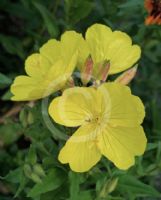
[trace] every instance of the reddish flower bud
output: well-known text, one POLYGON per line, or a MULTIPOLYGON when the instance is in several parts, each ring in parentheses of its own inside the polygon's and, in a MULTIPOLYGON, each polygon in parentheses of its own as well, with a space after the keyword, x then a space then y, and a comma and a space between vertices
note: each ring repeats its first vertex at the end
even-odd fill
POLYGON ((81 79, 83 83, 83 85, 85 85, 90 81, 93 69, 93 61, 91 56, 89 55, 85 62, 83 70, 81 74, 81 79))
POLYGON ((135 76, 137 71, 137 66, 139 65, 135 65, 134 67, 126 71, 118 77, 115 81, 116 82, 118 82, 124 85, 126 85, 130 83, 131 81, 135 76))
POLYGON ((101 68, 100 75, 100 80, 104 82, 105 82, 108 76, 109 71, 110 67, 110 61, 106 60, 105 60, 101 68))

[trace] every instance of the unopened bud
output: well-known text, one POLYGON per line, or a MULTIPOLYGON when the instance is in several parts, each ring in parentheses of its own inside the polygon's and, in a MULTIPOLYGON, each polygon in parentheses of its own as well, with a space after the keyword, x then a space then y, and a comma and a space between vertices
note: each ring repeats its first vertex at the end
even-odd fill
POLYGON ((116 187, 118 182, 118 178, 117 177, 115 178, 111 179, 113 180, 108 180, 105 184, 102 190, 101 191, 99 196, 102 198, 106 198, 108 194, 109 194, 114 191, 116 187))
POLYGON ((30 176, 31 179, 36 183, 42 183, 42 181, 40 177, 36 174, 34 173, 33 172, 30 176))
POLYGON ((125 85, 129 84, 134 77, 135 77, 137 70, 138 65, 135 65, 134 67, 126 71, 118 77, 115 81, 116 82, 120 83, 124 85, 125 85))
POLYGON ((23 168, 24 170, 25 175, 26 175, 29 179, 32 173, 32 169, 30 165, 29 164, 25 164, 23 168))
POLYGON ((26 128, 28 124, 27 120, 27 116, 28 114, 26 109, 24 108, 23 108, 20 113, 19 115, 19 119, 23 127, 26 128))
POLYGON ((85 85, 90 81, 93 69, 93 61, 91 56, 89 55, 85 62, 83 70, 81 74, 81 79, 83 83, 83 85, 85 85))
POLYGON ((30 110, 27 117, 27 121, 29 125, 32 124, 33 124, 34 120, 34 119, 33 115, 31 111, 30 110))
POLYGON ((43 169, 40 164, 37 164, 33 166, 33 169, 35 173, 41 177, 44 177, 45 175, 45 173, 43 169))
POLYGON ((108 76, 110 68, 110 61, 109 60, 105 60, 103 63, 102 65, 101 63, 100 71, 98 75, 98 79, 102 81, 103 82, 105 82, 108 76))

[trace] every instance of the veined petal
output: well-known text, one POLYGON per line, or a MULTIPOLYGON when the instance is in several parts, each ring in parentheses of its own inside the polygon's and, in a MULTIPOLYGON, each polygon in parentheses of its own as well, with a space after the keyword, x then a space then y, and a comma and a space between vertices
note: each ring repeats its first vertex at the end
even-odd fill
POLYGON ((64 147, 61 150, 58 158, 61 163, 69 163, 71 169, 76 172, 83 172, 87 171, 91 168, 100 160, 101 156, 101 155, 96 145, 95 137, 96 135, 96 128, 94 124, 89 124, 91 123, 84 125, 77 130, 70 138, 66 143, 64 147))
POLYGON ((140 58, 141 52, 140 47, 137 45, 132 45, 132 43, 131 39, 126 33, 119 31, 114 31, 110 42, 108 48, 105 53, 109 60, 110 60, 111 65, 110 72, 108 73, 112 74, 120 72, 125 70, 129 68, 140 58))
POLYGON ((109 46, 109 44, 112 38, 112 32, 110 28, 104 25, 99 24, 95 24, 88 28, 88 29, 85 36, 86 40, 87 43, 93 59, 94 63, 100 63, 100 62, 105 60, 106 59, 106 55, 105 53, 107 50, 109 46))
POLYGON ((51 63, 46 59, 48 58, 46 58, 41 55, 37 53, 35 53, 31 55, 26 59, 25 64, 25 70, 28 75, 32 77, 39 78, 37 79, 42 79, 43 77, 49 69, 51 65, 51 63))
POLYGON ((25 63, 25 67, 26 73, 30 76, 25 76, 22 78, 16 78, 11 88, 11 90, 14 95, 11 100, 21 101, 26 100, 36 100, 44 97, 49 95, 53 92, 55 92, 63 88, 71 75, 73 71, 76 66, 78 53, 78 46, 80 35, 73 31, 70 31, 63 34, 60 42, 54 39, 50 40, 40 48, 40 53, 33 54, 27 58, 25 63), (71 43, 71 37, 74 40, 71 43), (25 88, 23 87, 25 82, 25 88))
MULTIPOLYGON (((82 51, 86 52, 86 54, 79 56, 79 60, 78 63, 83 63, 82 60, 86 60, 88 55, 90 54, 91 55, 94 62, 94 69, 93 74, 96 79, 99 78, 101 67, 105 60, 109 60, 110 62, 110 67, 109 74, 114 74, 125 70, 133 66, 137 61, 140 57, 141 53, 141 48, 137 45, 132 45, 132 41, 130 37, 125 33, 120 31, 116 31, 112 32, 112 30, 108 27, 104 25, 100 24, 95 24, 88 28, 88 29, 86 33, 85 40, 85 42, 81 42, 82 46, 80 49, 80 53, 82 48, 82 51)), ((82 70, 80 66, 79 68, 81 70, 82 70)))
POLYGON ((113 54, 113 57, 109 60, 111 60, 111 72, 110 70, 109 74, 113 74, 121 72, 131 67, 137 62, 141 55, 141 50, 139 46, 138 45, 135 45, 131 46, 123 47, 125 48, 121 50, 123 51, 117 53, 117 51, 114 53, 116 53, 116 57, 115 58, 113 54))
POLYGON ((110 99, 110 115, 108 123, 109 123, 113 126, 133 127, 135 127, 141 124, 144 118, 145 114, 144 107, 139 97, 132 95, 129 87, 118 83, 104 83, 99 89, 99 91, 104 91, 105 89, 106 88, 108 95, 110 99))
POLYGON ((107 125, 106 129, 98 136, 98 144, 97 142, 98 147, 103 155, 105 156, 115 164, 118 168, 123 169, 127 169, 134 164, 135 160, 134 161, 134 156, 143 154, 145 150, 147 141, 142 127, 140 126, 132 128, 122 127, 114 127, 107 125))
POLYGON ((92 118, 92 114, 95 106, 97 106, 97 102, 96 101, 94 106, 93 103, 90 103, 96 99, 95 96, 97 93, 94 88, 86 88, 74 87, 76 88, 71 88, 64 91, 63 96, 55 98, 51 103, 49 107, 49 113, 52 118, 58 123, 67 126, 72 127, 79 126, 90 121, 92 118))
POLYGON ((61 53, 60 41, 54 40, 56 39, 51 39, 40 48, 40 54, 49 60, 50 63, 53 64, 59 59, 60 59, 60 51, 61 53))
POLYGON ((65 64, 69 65, 69 64, 71 61, 72 56, 76 54, 77 53, 78 53, 80 41, 83 39, 81 34, 78 33, 74 31, 66 31, 61 37, 61 57, 65 64))
POLYGON ((96 76, 97 76, 101 68, 101 64, 107 59, 108 61, 108 59, 105 53, 108 50, 109 44, 112 39, 112 30, 108 27, 104 25, 99 24, 95 24, 93 25, 87 29, 86 36, 85 35, 87 46, 88 44, 89 51, 92 57, 94 64, 95 64, 94 67, 93 75, 96 76))
POLYGON ((40 96, 40 92, 42 92, 42 88, 37 86, 38 84, 39 86, 41 85, 35 82, 37 81, 34 81, 31 77, 25 76, 18 76, 15 80, 13 84, 11 86, 11 91, 14 96, 10 98, 15 101, 22 101, 33 100, 38 97, 40 96))

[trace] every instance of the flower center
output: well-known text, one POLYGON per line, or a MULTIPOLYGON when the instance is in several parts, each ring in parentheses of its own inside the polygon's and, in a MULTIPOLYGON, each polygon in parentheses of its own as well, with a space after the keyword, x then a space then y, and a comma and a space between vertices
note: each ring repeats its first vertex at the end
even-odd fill
POLYGON ((93 123, 99 125, 101 125, 102 124, 104 120, 102 116, 100 115, 102 114, 97 114, 85 120, 87 122, 93 123))

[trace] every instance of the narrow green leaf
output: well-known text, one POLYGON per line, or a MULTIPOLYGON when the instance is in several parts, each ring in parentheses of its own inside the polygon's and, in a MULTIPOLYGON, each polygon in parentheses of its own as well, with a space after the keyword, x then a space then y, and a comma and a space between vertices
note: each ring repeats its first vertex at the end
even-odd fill
POLYGON ((46 27, 51 37, 55 37, 54 38, 58 36, 59 32, 58 27, 56 24, 56 20, 55 22, 53 15, 49 12, 45 6, 37 2, 33 2, 33 4, 35 7, 40 13, 44 21, 46 27))
POLYGON ((12 80, 5 75, 1 73, 0 74, 0 89, 2 89, 9 86, 11 84, 12 80))
POLYGON ((20 167, 18 168, 14 169, 16 170, 12 170, 3 178, 6 180, 12 183, 19 183, 20 182, 23 171, 24 170, 20 167))
POLYGON ((93 2, 89 0, 83 0, 85 1, 79 0, 66 0, 65 3, 66 9, 67 23, 69 23, 73 25, 74 25, 82 19, 86 17, 92 10, 93 6, 93 2))
POLYGON ((0 42, 4 48, 7 52, 14 55, 18 55, 21 59, 24 59, 25 55, 24 50, 22 45, 22 41, 21 41, 15 37, 11 36, 6 36, 2 34, 0 34, 0 42))
POLYGON ((36 148, 32 145, 31 144, 28 152, 28 155, 26 159, 26 162, 30 163, 31 165, 35 165, 37 161, 37 157, 35 149, 36 148))
POLYGON ((20 182, 18 183, 20 183, 18 188, 14 196, 14 198, 18 197, 18 196, 24 188, 27 183, 27 181, 26 177, 22 174, 22 176, 20 178, 20 182))
POLYGON ((42 183, 40 183, 36 184, 30 191, 29 190, 28 197, 36 197, 42 194, 56 189, 60 187, 63 183, 66 177, 63 171, 56 169, 52 169, 48 174, 42 181, 42 183))
POLYGON ((134 177, 130 175, 124 175, 126 176, 121 176, 119 179, 119 181, 118 190, 125 195, 126 193, 130 193, 137 197, 138 195, 139 197, 142 196, 159 197, 161 197, 161 194, 155 189, 151 186, 143 183, 141 181, 134 177))
POLYGON ((3 101, 7 101, 10 100, 13 95, 12 94, 10 91, 10 89, 6 91, 1 98, 3 101))
POLYGON ((74 172, 70 171, 69 173, 70 187, 70 200, 73 200, 78 199, 79 194, 79 190, 80 178, 79 174, 78 174, 74 172))
POLYGON ((22 128, 20 124, 19 123, 11 122, 12 123, 8 123, 0 126, 0 139, 4 145, 9 145, 16 141, 18 138, 22 133, 22 128))

